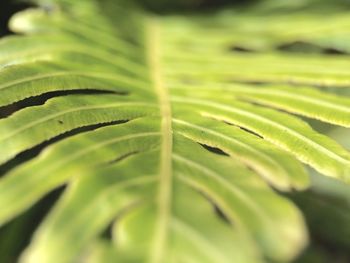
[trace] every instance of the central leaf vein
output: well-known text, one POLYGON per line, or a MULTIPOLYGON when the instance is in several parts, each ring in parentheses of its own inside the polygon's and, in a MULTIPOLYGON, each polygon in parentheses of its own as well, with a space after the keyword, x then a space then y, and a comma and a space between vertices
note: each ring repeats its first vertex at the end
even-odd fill
POLYGON ((150 258, 152 263, 159 263, 164 262, 164 256, 167 249, 168 232, 170 219, 170 213, 172 198, 172 160, 171 156, 172 152, 172 136, 171 109, 168 91, 165 86, 162 78, 161 69, 161 63, 160 26, 155 19, 149 22, 148 38, 149 62, 151 69, 151 77, 157 94, 159 99, 161 118, 161 127, 162 141, 160 161, 159 180, 159 186, 157 200, 157 206, 158 212, 155 224, 155 230, 152 249, 150 258))

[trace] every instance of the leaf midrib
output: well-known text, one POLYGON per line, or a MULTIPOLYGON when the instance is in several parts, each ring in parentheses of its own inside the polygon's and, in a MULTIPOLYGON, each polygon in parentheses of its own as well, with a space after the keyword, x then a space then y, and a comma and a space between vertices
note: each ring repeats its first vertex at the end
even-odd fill
POLYGON ((148 22, 147 39, 148 60, 151 72, 151 78, 154 85, 155 91, 158 96, 160 108, 161 120, 161 128, 162 140, 160 160, 159 179, 159 185, 156 202, 157 208, 157 213, 155 223, 155 230, 150 257, 150 262, 155 263, 163 263, 167 247, 167 240, 170 222, 170 213, 172 198, 172 179, 173 175, 172 170, 172 150, 173 146, 172 137, 172 116, 169 96, 168 91, 164 84, 162 77, 161 62, 161 58, 160 27, 159 23, 155 18, 151 18, 148 22))

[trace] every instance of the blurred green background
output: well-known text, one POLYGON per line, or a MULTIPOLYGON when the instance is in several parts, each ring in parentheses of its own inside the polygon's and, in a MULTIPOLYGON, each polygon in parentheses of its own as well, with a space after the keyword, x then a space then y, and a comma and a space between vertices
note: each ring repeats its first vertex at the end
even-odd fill
MULTIPOLYGON (((186 10, 198 11, 218 8, 229 5, 241 5, 252 2, 255 0, 135 0, 140 2, 148 8, 154 10, 158 12, 181 11, 186 10)), ((0 36, 10 33, 7 28, 7 22, 11 15, 20 10, 24 9, 31 5, 27 3, 31 0, 0 0, 0 36)))

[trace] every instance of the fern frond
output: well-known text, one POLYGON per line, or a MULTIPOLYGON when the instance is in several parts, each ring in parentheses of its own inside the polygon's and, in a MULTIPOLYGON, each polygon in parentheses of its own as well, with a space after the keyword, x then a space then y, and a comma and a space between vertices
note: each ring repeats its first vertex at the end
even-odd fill
MULTIPOLYGON (((307 243, 307 231, 299 210, 288 200, 273 190, 287 191, 308 188, 309 178, 303 163, 328 176, 350 182, 350 153, 338 143, 314 130, 301 116, 350 128, 350 98, 340 96, 321 86, 346 87, 350 80, 347 75, 348 59, 317 54, 290 54, 275 49, 289 41, 298 41, 295 34, 286 36, 275 22, 282 18, 272 12, 266 30, 259 33, 265 43, 256 43, 255 26, 265 8, 257 7, 250 17, 245 13, 234 17, 232 12, 220 13, 212 17, 158 17, 119 1, 59 1, 49 12, 43 8, 29 9, 14 16, 10 23, 13 31, 26 35, 7 37, 0 41, 0 105, 3 117, 0 121, 0 163, 4 171, 0 181, 0 224, 4 226, 32 207, 48 193, 64 185, 64 192, 36 231, 30 244, 21 255, 20 262, 71 262, 75 260, 166 263, 179 262, 264 262, 264 258, 280 261, 289 261, 296 257, 307 243), (232 42, 256 51, 245 53, 229 50, 232 42), (104 240, 101 235, 110 226, 111 240, 104 240)), ((327 30, 325 25, 317 36, 309 40, 318 45, 327 30)), ((310 29, 319 17, 309 16, 310 29)), ((295 12, 294 16, 307 16, 301 12, 295 12)), ((289 24, 292 14, 282 23, 289 24)))

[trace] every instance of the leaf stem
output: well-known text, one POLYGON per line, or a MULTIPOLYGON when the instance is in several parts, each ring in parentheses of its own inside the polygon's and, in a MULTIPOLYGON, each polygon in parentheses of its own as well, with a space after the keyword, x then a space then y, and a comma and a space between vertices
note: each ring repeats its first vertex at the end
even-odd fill
POLYGON ((168 91, 165 86, 162 78, 161 69, 161 62, 160 25, 156 19, 152 19, 149 21, 148 34, 148 59, 151 69, 151 77, 157 94, 159 99, 161 119, 161 131, 162 137, 161 156, 159 176, 159 186, 157 200, 157 204, 158 214, 155 223, 155 232, 153 241, 153 245, 151 253, 150 262, 155 263, 163 263, 168 244, 167 243, 168 230, 169 226, 172 192, 172 140, 172 136, 171 109, 168 91))

